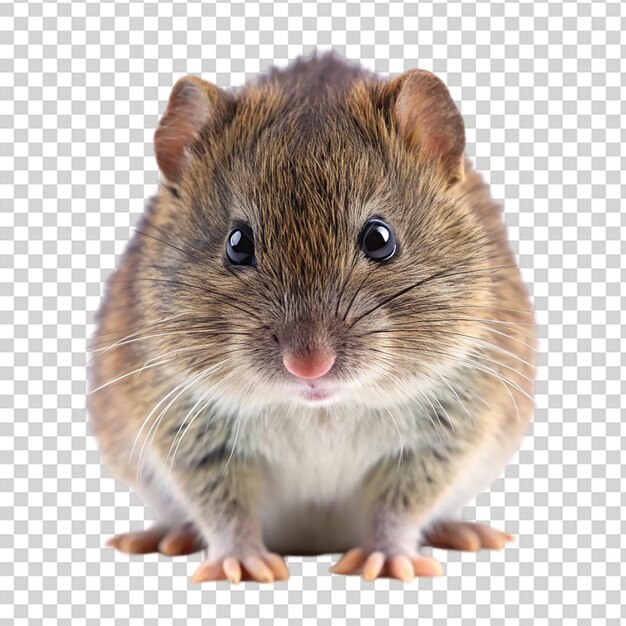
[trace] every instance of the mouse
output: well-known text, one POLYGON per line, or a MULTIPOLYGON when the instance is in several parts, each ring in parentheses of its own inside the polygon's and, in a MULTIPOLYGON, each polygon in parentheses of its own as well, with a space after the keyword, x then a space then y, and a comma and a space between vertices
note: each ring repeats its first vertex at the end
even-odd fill
POLYGON ((535 371, 536 329, 532 302, 508 238, 502 207, 468 157, 463 116, 442 79, 421 68, 386 78, 334 53, 318 53, 267 71, 237 87, 220 87, 194 75, 176 81, 153 138, 160 180, 106 286, 89 346, 87 406, 89 425, 109 474, 136 491, 157 519, 146 530, 118 533, 106 543, 124 553, 178 555, 204 553, 192 581, 270 582, 288 579, 287 556, 339 554, 331 573, 402 580, 443 575, 443 565, 428 548, 471 551, 502 548, 515 537, 485 524, 462 519, 462 508, 499 478, 518 450, 532 418, 535 371))

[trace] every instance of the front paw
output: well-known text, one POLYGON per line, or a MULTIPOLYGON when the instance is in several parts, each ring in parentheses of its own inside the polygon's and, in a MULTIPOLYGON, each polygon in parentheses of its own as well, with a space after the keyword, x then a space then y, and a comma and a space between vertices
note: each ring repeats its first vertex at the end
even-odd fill
POLYGON ((407 582, 412 580, 415 576, 426 577, 434 577, 443 575, 443 568, 440 562, 433 558, 420 555, 416 553, 406 553, 394 551, 371 551, 358 547, 348 551, 330 570, 334 573, 347 575, 354 574, 362 574, 366 580, 373 580, 379 577, 386 577, 398 579, 407 582))
POLYGON ((457 520, 450 520, 437 523, 424 534, 424 544, 437 548, 465 551, 476 551, 484 549, 500 550, 508 543, 515 539, 512 535, 485 525, 457 520))
POLYGON ((215 559, 208 559, 204 561, 192 576, 192 582, 201 582, 221 580, 226 579, 236 584, 243 580, 247 580, 268 583, 288 579, 289 575, 288 569, 284 560, 280 555, 266 551, 252 551, 248 553, 229 554, 215 559))

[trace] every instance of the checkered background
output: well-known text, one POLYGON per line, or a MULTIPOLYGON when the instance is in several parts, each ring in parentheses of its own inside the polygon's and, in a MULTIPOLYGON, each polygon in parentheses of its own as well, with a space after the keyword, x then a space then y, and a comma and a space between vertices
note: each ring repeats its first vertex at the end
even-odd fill
POLYGON ((188 624, 195 620, 218 624, 318 624, 443 624, 624 624, 624 434, 621 405, 624 399, 624 256, 625 109, 624 76, 626 5, 618 2, 387 2, 135 2, 2 2, 0 6, 0 147, 2 390, 0 430, 0 563, 0 624, 188 624), (464 511, 466 518, 488 521, 520 536, 517 543, 501 552, 470 554, 436 551, 446 567, 446 577, 407 584, 332 576, 327 572, 334 556, 288 559, 292 579, 275 585, 191 584, 189 577, 200 558, 128 557, 103 547, 103 540, 115 532, 142 528, 151 517, 138 498, 103 469, 85 417, 85 347, 103 286, 158 180, 151 139, 175 79, 187 73, 199 74, 221 86, 237 85, 275 63, 282 65, 303 52, 331 48, 386 75, 418 66, 436 72, 449 86, 465 117, 469 154, 491 183, 494 196, 504 201, 509 232, 539 313, 541 346, 535 420, 519 454, 504 476, 464 511))

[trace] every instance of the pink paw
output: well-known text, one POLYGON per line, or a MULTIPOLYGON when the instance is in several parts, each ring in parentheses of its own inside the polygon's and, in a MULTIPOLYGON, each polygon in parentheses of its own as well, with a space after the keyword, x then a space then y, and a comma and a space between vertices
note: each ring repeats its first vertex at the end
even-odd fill
POLYGON ((269 552, 264 552, 243 557, 227 556, 211 561, 204 561, 192 576, 192 582, 201 582, 221 580, 226 579, 235 584, 243 580, 248 580, 266 583, 288 579, 289 575, 288 569, 284 560, 280 555, 269 552))
POLYGON ((482 524, 460 521, 447 521, 439 523, 425 533, 424 538, 424 545, 445 549, 468 551, 477 551, 481 549, 490 549, 497 550, 501 549, 509 542, 514 541, 514 536, 482 524))
POLYGON ((161 525, 156 525, 146 530, 119 534, 109 539, 106 545, 131 554, 143 554, 158 552, 168 556, 175 556, 191 554, 202 549, 204 544, 190 524, 185 524, 173 527, 161 525))
POLYGON ((424 577, 434 577, 443 575, 443 567, 436 559, 416 554, 387 554, 381 551, 375 551, 368 553, 362 548, 357 547, 346 552, 339 562, 331 568, 331 572, 344 575, 361 574, 367 580, 373 580, 380 577, 386 577, 398 579, 407 582, 412 580, 415 576, 424 577))

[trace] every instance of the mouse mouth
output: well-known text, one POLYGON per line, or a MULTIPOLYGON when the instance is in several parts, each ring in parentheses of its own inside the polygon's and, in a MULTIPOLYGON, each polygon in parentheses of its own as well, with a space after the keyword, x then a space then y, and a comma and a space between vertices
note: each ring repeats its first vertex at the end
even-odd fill
POLYGON ((303 399, 309 403, 319 403, 324 402, 336 396, 338 391, 336 388, 324 387, 309 383, 307 384, 298 386, 296 389, 296 394, 299 398, 303 399))

